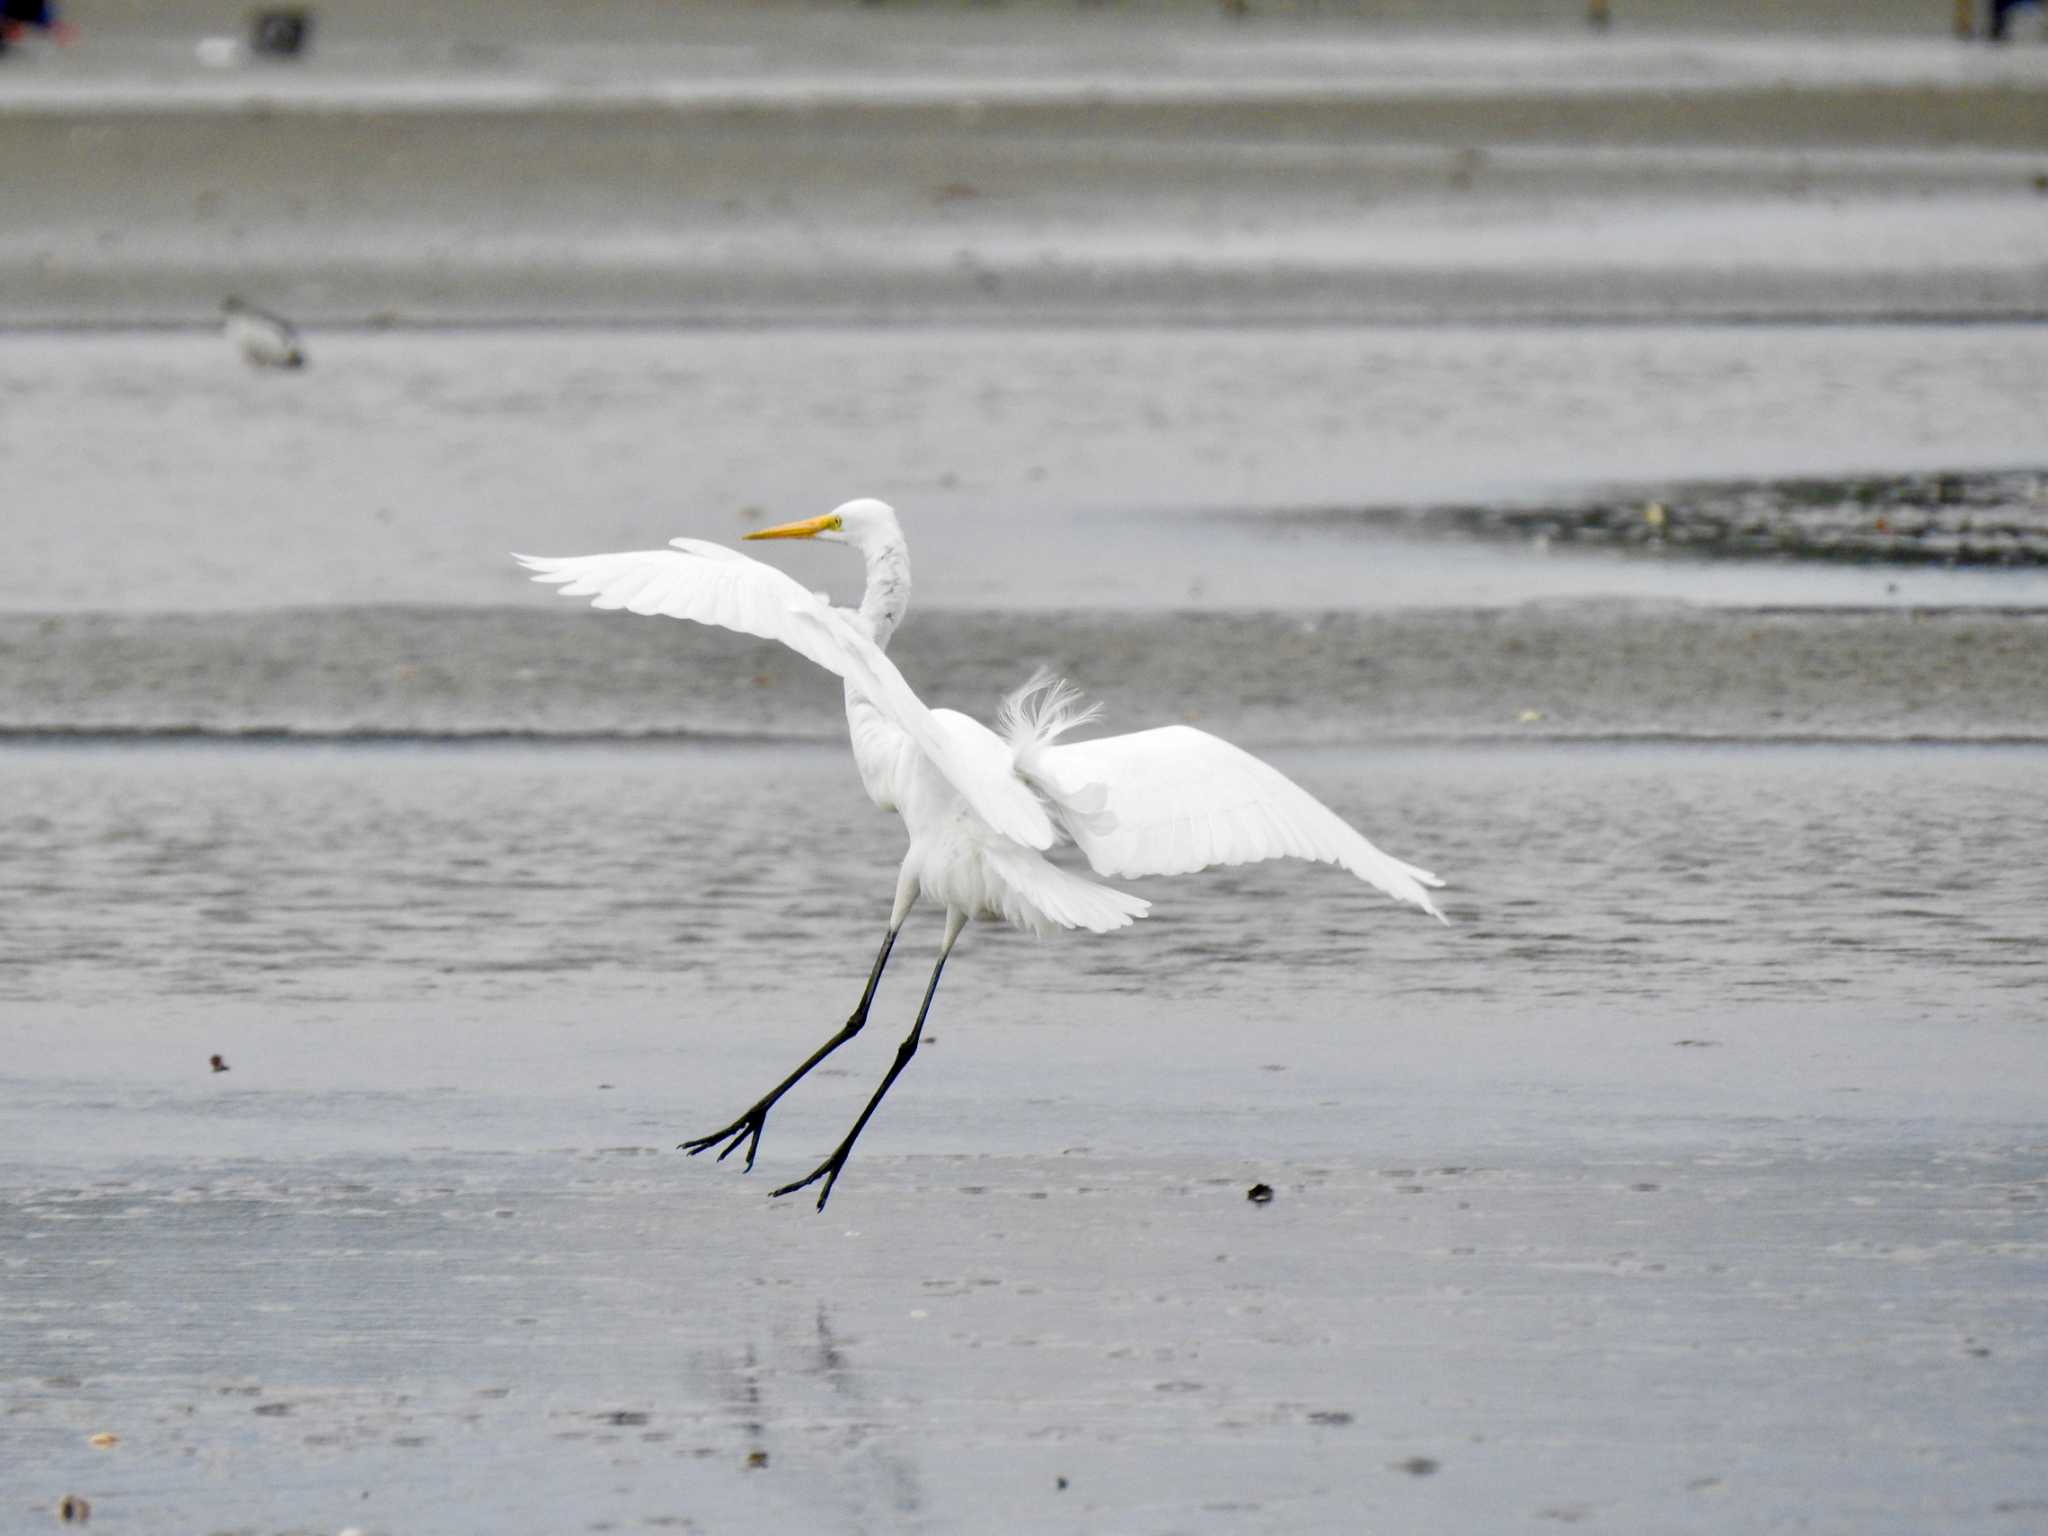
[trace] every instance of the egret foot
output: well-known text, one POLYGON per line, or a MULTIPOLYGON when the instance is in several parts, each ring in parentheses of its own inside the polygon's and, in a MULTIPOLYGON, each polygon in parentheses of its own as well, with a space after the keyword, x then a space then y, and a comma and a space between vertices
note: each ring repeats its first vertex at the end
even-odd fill
POLYGON ((950 908, 946 934, 913 1028, 899 1046, 893 1063, 850 1131, 835 1151, 806 1177, 771 1192, 771 1198, 795 1192, 822 1178, 825 1182, 815 1209, 823 1210, 836 1180, 858 1138, 882 1100, 917 1050, 926 1018, 945 962, 967 919, 967 913, 950 908))
POLYGON ((752 1170, 768 1111, 773 1102, 772 1098, 756 1105, 738 1120, 724 1128, 711 1134, 679 1142, 679 1148, 695 1156, 730 1138, 730 1143, 719 1152, 718 1161, 723 1162, 744 1140, 748 1144, 743 1172, 752 1170))
POLYGON ((901 921, 901 913, 888 931, 878 953, 861 1000, 845 1025, 778 1085, 733 1123, 714 1133, 680 1142, 678 1147, 694 1156, 730 1139, 717 1158, 721 1163, 745 1140, 747 1149, 744 1171, 751 1172, 768 1112, 780 1098, 825 1058, 861 1031, 866 1021, 880 977, 891 952, 901 921))
POLYGON ((816 1202, 816 1210, 823 1211, 833 1187, 851 1149, 851 1140, 841 1144, 838 1149, 807 1176, 771 1191, 771 1198, 778 1198, 801 1190, 823 1177, 825 1182, 816 1202))

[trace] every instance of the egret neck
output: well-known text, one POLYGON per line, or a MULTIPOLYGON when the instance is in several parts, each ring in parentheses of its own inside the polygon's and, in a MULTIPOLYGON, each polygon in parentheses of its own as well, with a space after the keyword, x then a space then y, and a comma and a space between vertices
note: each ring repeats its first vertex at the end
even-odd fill
MULTIPOLYGON (((908 612, 911 582, 907 542, 891 516, 884 527, 860 530, 852 539, 866 562, 866 584, 857 614, 878 647, 886 651, 895 630, 908 612)), ((843 688, 849 736, 863 788, 878 807, 896 809, 894 788, 901 733, 880 709, 849 681, 843 688)))
MULTIPOLYGON (((749 540, 801 538, 852 545, 863 557, 867 582, 856 615, 877 647, 884 650, 909 609, 911 579, 907 542, 892 508, 877 499, 862 498, 844 503, 828 514, 758 530, 744 536, 749 540)), ((903 737, 899 726, 850 679, 845 683, 844 698, 851 746, 864 788, 878 808, 897 810, 895 787, 902 764, 903 737)))

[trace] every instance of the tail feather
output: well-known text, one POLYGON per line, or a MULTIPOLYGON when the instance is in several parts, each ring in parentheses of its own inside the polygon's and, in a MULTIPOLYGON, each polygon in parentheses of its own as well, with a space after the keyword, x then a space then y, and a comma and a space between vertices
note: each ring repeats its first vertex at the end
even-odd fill
POLYGON ((1100 933, 1123 927, 1148 914, 1150 902, 1059 868, 1034 850, 1005 845, 984 850, 984 856, 995 875, 1001 916, 1013 925, 1045 936, 1060 928, 1081 928, 1100 933))
POLYGON ((998 716, 998 730, 1010 747, 1017 772, 1051 801, 1063 820, 1105 836, 1115 829, 1115 819, 1107 810, 1108 789, 1099 783, 1068 784, 1048 768, 1043 752, 1066 733, 1101 718, 1102 704, 1086 700, 1078 688, 1043 666, 1025 684, 1004 698, 998 716))
POLYGON ((1103 710, 1099 702, 1086 702, 1079 689, 1043 666, 1027 682, 1004 698, 998 716, 998 729, 1011 746, 1021 766, 1066 733, 1099 718, 1103 710))

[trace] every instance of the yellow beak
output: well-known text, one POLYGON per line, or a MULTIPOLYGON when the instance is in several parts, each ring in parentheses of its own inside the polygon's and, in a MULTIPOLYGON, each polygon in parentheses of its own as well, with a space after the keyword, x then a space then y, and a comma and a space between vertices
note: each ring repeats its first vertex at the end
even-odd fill
POLYGON ((826 514, 814 518, 788 523, 746 533, 743 538, 749 540, 784 538, 810 538, 827 531, 838 530, 842 525, 840 517, 836 514, 826 514))

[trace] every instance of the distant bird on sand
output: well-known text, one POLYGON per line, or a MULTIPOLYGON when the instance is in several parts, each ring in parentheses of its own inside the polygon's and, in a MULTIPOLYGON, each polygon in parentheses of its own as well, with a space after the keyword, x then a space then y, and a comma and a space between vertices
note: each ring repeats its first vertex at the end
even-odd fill
POLYGON ((11 44, 19 42, 31 30, 40 30, 60 45, 68 46, 77 39, 77 29, 57 18, 55 6, 47 0, 0 0, 0 54, 5 54, 11 44))
POLYGON ((215 1054, 210 1057, 209 1062, 211 1071, 215 1073, 221 1073, 232 1070, 225 1061, 223 1055, 215 1054))
POLYGON ((222 304, 224 335, 238 350, 244 360, 252 366, 297 369, 306 366, 307 356, 294 326, 284 318, 230 296, 222 304))
MULTIPOLYGON (((778 641, 843 678, 850 741, 862 783, 877 806, 900 813, 910 837, 886 931, 861 999, 844 1027, 730 1125, 682 1144, 694 1153, 721 1147, 721 1160, 744 1144, 750 1169, 769 1112, 803 1076, 862 1029, 899 930, 921 896, 944 908, 945 928, 916 1022, 868 1105, 837 1149, 809 1175, 772 1191, 783 1196, 822 1181, 816 1205, 822 1210, 860 1132, 916 1050, 945 960, 970 918, 998 919, 1045 936, 1065 928, 1107 933, 1147 914, 1150 903, 1046 859, 1055 842, 1071 841, 1097 876, 1173 875, 1288 856, 1335 864, 1397 900, 1442 918, 1428 888, 1443 884, 1434 874, 1387 855, 1277 769, 1215 736, 1183 724, 1065 744, 1058 738, 1097 717, 1072 687, 1043 672, 1007 698, 997 731, 953 710, 927 708, 884 652, 910 601, 910 567, 903 531, 888 504, 861 498, 815 518, 750 532, 748 539, 816 539, 851 546, 867 564, 867 589, 857 612, 836 608, 781 571, 721 545, 682 537, 666 549, 562 558, 515 556, 538 580, 604 608, 691 620, 778 641)), ((793 828, 777 851, 758 856, 808 871, 809 842, 793 828)), ((793 919, 779 942, 800 942, 803 924, 793 919)))

